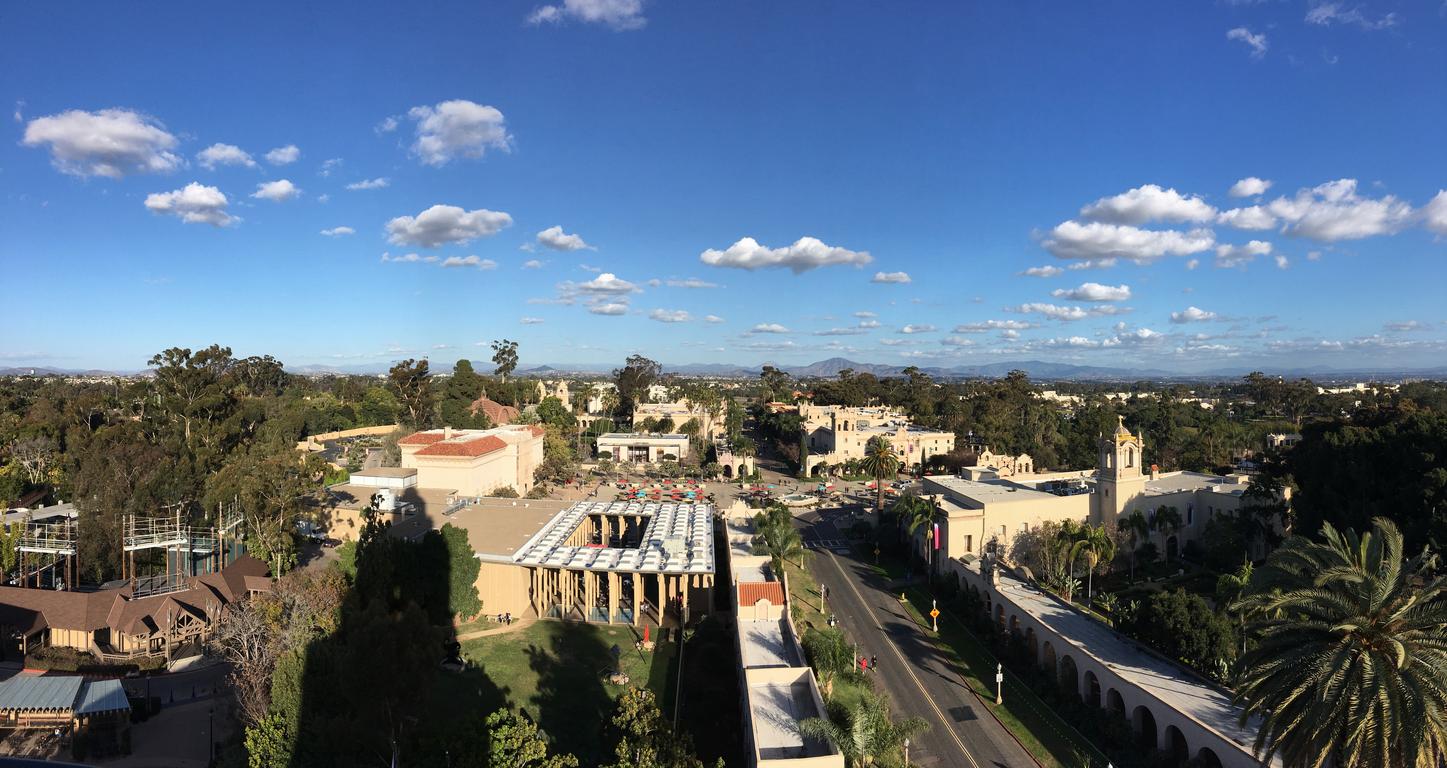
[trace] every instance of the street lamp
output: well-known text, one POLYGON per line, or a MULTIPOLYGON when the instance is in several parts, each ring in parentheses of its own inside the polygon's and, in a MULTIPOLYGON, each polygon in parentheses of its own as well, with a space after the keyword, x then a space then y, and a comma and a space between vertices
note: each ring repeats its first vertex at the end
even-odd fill
POLYGON ((1003 703, 1002 689, 1003 679, 1004 677, 1002 664, 997 663, 997 672, 996 676, 997 690, 996 704, 999 705, 1003 703))
POLYGON ((208 708, 208 767, 214 764, 214 705, 208 708))
POLYGON ((909 764, 909 753, 910 741, 907 737, 904 741, 904 762, 905 768, 908 768, 909 764))

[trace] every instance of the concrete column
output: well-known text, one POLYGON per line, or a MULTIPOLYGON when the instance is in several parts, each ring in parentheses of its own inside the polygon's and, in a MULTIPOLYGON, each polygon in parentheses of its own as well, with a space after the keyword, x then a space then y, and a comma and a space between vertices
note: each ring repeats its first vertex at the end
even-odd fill
POLYGON ((584 571, 585 587, 585 607, 584 612, 585 620, 591 618, 591 612, 596 604, 598 595, 598 573, 590 570, 584 571))
POLYGON ((607 623, 612 624, 615 616, 620 582, 619 575, 615 572, 610 571, 608 574, 608 595, 606 603, 607 619, 607 623))
POLYGON ((632 622, 633 626, 637 626, 639 621, 640 603, 642 588, 640 574, 634 573, 630 575, 630 581, 632 588, 632 622))

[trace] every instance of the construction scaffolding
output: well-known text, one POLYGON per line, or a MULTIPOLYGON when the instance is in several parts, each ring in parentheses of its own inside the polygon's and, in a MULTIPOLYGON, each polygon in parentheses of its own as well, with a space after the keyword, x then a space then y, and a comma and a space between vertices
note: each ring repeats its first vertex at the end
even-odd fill
POLYGON ((191 525, 178 504, 169 515, 143 517, 136 515, 127 516, 123 535, 122 578, 132 581, 137 594, 152 594, 184 588, 190 576, 219 571, 242 554, 237 530, 244 520, 239 504, 234 501, 229 505, 219 504, 214 524, 191 525), (146 552, 164 551, 164 570, 160 573, 140 574, 137 562, 137 552, 141 553, 141 566, 145 566, 146 552))
POLYGON ((29 586, 33 575, 35 587, 40 587, 42 571, 51 570, 51 584, 60 589, 74 589, 77 570, 76 560, 77 552, 76 520, 69 518, 39 522, 27 519, 17 547, 20 554, 20 567, 19 576, 20 586, 29 586), (64 577, 57 580, 54 568, 63 562, 64 577))

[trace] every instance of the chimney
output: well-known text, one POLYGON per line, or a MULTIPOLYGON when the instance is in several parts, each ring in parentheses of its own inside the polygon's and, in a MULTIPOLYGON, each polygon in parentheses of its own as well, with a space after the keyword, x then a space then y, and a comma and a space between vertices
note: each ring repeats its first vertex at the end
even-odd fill
POLYGON ((443 431, 444 433, 444 440, 453 438, 453 430, 451 426, 445 426, 443 431))

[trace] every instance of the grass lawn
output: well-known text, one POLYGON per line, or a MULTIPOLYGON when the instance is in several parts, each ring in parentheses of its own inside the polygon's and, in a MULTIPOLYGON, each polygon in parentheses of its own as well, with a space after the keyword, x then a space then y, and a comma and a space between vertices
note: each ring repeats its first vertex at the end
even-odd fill
MULTIPOLYGON (((798 631, 801 637, 810 628, 824 628, 827 623, 827 617, 821 611, 821 597, 818 582, 808 568, 801 568, 797 563, 785 562, 784 569, 787 575, 790 593, 788 597, 793 606, 800 610, 793 612, 798 631)), ((806 565, 815 556, 810 553, 804 556, 806 565)))
POLYGON ((463 653, 473 666, 461 675, 443 675, 434 709, 443 718, 470 705, 495 708, 503 703, 524 711, 553 737, 556 748, 577 755, 585 766, 605 759, 603 733, 621 687, 610 684, 607 678, 614 665, 611 647, 619 647, 621 667, 633 685, 654 691, 665 714, 671 718, 676 681, 676 643, 659 643, 653 653, 643 653, 634 647, 642 632, 628 626, 611 626, 540 620, 523 630, 463 641, 463 653))
MULTIPOLYGON (((975 637, 951 611, 941 608, 936 644, 962 674, 967 683, 977 692, 997 717, 1041 764, 1047 767, 1072 768, 1089 765, 1104 765, 1108 760, 1085 736, 1074 729, 1047 705, 1022 681, 1006 669, 1002 705, 994 705, 997 660, 985 644, 975 637)), ((923 627, 931 626, 927 614, 932 604, 928 587, 914 586, 907 590, 910 615, 923 627)), ((903 574, 903 566, 890 562, 891 568, 879 570, 895 578, 903 574)))

